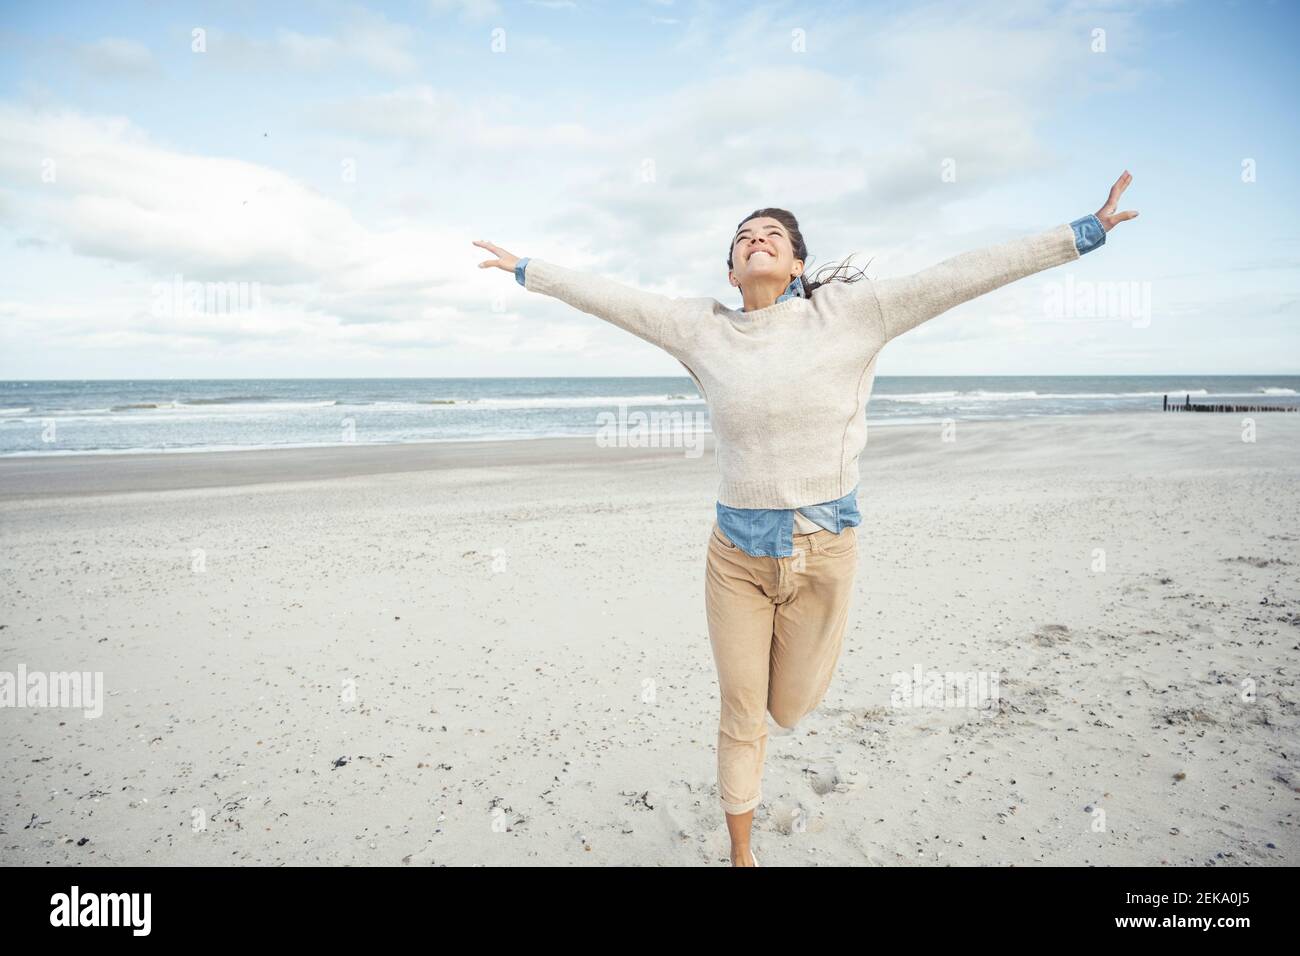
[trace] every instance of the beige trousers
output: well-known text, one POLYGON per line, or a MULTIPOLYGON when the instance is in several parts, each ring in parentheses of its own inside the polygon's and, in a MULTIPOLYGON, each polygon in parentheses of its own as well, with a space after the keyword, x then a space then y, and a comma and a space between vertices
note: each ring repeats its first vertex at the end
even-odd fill
POLYGON ((733 544, 714 521, 707 555, 705 597, 709 633, 719 680, 721 708, 717 746, 719 798, 724 812, 738 815, 754 808, 762 800, 761 781, 767 742, 766 714, 782 727, 792 727, 819 704, 829 686, 842 647, 858 560, 856 528, 847 527, 838 535, 826 530, 793 535, 795 555, 780 558, 751 556, 733 544))

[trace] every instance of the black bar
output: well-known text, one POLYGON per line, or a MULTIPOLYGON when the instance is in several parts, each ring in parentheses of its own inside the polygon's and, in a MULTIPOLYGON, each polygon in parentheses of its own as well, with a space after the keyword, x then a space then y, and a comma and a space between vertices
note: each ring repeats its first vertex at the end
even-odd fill
MULTIPOLYGON (((518 866, 457 868, 414 866, 397 868, 114 868, 4 870, 10 884, 3 893, 6 941, 56 942, 59 936, 79 935, 79 942, 139 938, 131 926, 51 926, 57 894, 149 893, 148 937, 173 943, 203 942, 205 948, 256 941, 262 947, 380 943, 400 931, 414 939, 445 940, 484 926, 492 933, 504 917, 516 929, 524 918, 627 913, 629 889, 644 904, 669 897, 694 912, 700 893, 709 893, 712 906, 730 892, 749 920, 779 919, 780 907, 752 909, 756 893, 765 899, 819 893, 857 902, 842 914, 828 918, 861 940, 908 934, 942 948, 941 941, 1013 939, 1018 931, 1036 931, 1035 939, 1067 939, 1072 943, 1128 937, 1139 942, 1211 939, 1218 947, 1279 942, 1295 930, 1290 872, 1282 867, 1045 868, 858 867, 850 876, 842 868, 816 867, 803 849, 770 838, 761 874, 701 874, 700 856, 689 850, 620 837, 614 829, 603 838, 628 840, 628 858, 654 859, 618 876, 559 848, 552 854, 569 864, 547 878, 545 892, 532 869, 541 853, 519 846, 518 866), (1178 926, 1178 920, 1247 919, 1249 925, 1178 926), (699 888, 682 885, 698 872, 699 888), (818 870, 841 869, 827 874, 824 887, 818 870), (1151 925, 1128 925, 1129 920, 1155 921, 1151 925)), ((917 844, 938 838, 917 832, 917 844)), ((515 839, 498 833, 484 839, 515 839)))

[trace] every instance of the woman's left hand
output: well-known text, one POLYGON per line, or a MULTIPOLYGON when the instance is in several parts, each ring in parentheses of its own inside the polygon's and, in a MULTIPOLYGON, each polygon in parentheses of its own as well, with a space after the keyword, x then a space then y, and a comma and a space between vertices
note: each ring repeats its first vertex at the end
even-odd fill
POLYGON ((1131 174, 1126 170, 1111 188, 1107 201, 1096 214, 1105 231, 1109 232, 1117 223, 1138 217, 1138 213, 1135 209, 1116 213, 1117 205, 1120 197, 1132 180, 1131 174))

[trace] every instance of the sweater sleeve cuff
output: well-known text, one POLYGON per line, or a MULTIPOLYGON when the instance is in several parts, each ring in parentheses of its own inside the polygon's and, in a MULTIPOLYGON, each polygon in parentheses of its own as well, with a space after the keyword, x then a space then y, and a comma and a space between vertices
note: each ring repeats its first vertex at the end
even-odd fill
POLYGON ((521 285, 526 285, 525 280, 526 267, 529 260, 529 257, 522 257, 517 262, 514 272, 517 282, 521 285))
POLYGON ((1074 233, 1076 248, 1081 256, 1105 243, 1106 235, 1104 228, 1094 213, 1076 220, 1070 223, 1074 233))

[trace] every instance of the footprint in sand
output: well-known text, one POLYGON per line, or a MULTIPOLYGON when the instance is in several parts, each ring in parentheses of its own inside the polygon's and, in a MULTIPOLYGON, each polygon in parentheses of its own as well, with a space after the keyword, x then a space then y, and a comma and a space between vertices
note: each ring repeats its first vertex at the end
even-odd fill
POLYGON ((435 864, 433 852, 434 850, 434 843, 430 842, 421 850, 407 855, 403 857, 401 862, 405 865, 412 866, 431 866, 435 864))
POLYGON ((672 806, 665 793, 661 791, 650 791, 647 795, 648 805, 652 807, 659 824, 663 830, 672 846, 689 841, 692 835, 693 828, 683 821, 676 808, 672 806))
POLYGON ((1034 643, 1040 646, 1052 646, 1070 641, 1072 637, 1070 630, 1066 626, 1057 624, 1046 624, 1039 627, 1032 636, 1034 643))
POLYGON ((804 773, 814 792, 823 796, 833 791, 841 781, 836 767, 829 763, 824 763, 805 768, 804 773))

